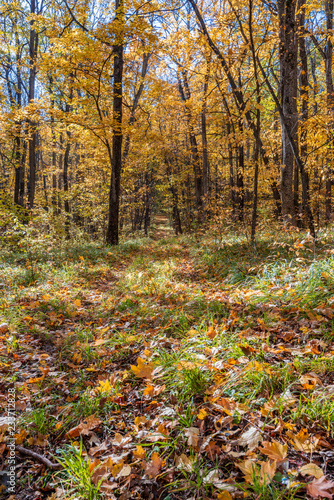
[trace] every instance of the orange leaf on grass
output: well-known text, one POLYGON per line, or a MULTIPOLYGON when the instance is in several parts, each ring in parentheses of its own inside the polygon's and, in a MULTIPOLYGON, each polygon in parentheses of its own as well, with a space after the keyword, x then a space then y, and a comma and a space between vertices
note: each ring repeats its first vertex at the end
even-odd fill
POLYGON ((142 358, 138 357, 137 362, 137 366, 133 365, 131 365, 131 369, 135 375, 139 378, 146 378, 150 380, 152 380, 152 373, 154 368, 154 364, 151 362, 145 362, 142 358))

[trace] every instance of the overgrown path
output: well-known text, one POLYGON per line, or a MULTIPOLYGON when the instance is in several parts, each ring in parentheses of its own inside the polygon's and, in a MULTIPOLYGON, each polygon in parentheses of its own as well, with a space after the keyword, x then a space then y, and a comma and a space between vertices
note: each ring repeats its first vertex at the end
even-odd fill
POLYGON ((156 214, 154 218, 154 223, 156 227, 154 234, 154 239, 157 240, 164 238, 169 236, 170 238, 173 234, 173 228, 171 227, 169 218, 164 214, 160 214, 156 214))
MULTIPOLYGON (((319 250, 318 261, 312 261, 307 241, 299 239, 283 242, 279 248, 274 240, 264 238, 255 254, 242 239, 226 241, 221 245, 215 236, 202 242, 184 237, 129 242, 111 250, 103 247, 83 246, 60 251, 40 248, 33 262, 22 255, 5 254, 1 281, 10 292, 1 302, 1 335, 2 409, 5 416, 8 390, 15 386, 17 403, 17 490, 15 499, 60 498, 123 498, 208 499, 253 498, 259 499, 331 497, 334 473, 334 346, 333 339, 334 295, 333 264, 328 241, 319 250), (64 467, 56 472, 43 461, 44 457, 64 467), (34 451, 38 456, 26 456, 24 450, 34 451)), ((5 461, 8 451, 3 434, 0 446, 5 461)))

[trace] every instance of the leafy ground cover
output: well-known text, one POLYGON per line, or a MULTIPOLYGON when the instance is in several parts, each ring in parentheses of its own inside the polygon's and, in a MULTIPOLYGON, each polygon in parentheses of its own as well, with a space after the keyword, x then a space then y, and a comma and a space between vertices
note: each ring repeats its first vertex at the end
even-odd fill
MULTIPOLYGON (((304 234, 286 235, 283 241, 276 242, 275 233, 263 232, 255 248, 249 245, 245 236, 236 234, 149 238, 125 242, 116 249, 90 244, 36 247, 35 251, 3 249, 1 265, 1 318, 0 354, 2 415, 6 412, 8 389, 16 387, 17 435, 17 489, 15 499, 63 498, 88 499, 227 499, 235 498, 268 499, 332 498, 334 483, 334 256, 332 234, 323 234, 315 247, 304 234)), ((6 423, 1 418, 0 452, 6 461, 6 423)))

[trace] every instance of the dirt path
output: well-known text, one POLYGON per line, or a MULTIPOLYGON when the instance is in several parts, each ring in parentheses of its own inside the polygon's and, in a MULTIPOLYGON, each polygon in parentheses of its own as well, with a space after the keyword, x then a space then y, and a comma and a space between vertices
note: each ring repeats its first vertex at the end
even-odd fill
POLYGON ((155 217, 154 222, 156 226, 156 229, 154 235, 154 239, 160 239, 168 237, 173 235, 174 233, 173 229, 170 225, 170 223, 168 217, 164 214, 157 214, 155 217))

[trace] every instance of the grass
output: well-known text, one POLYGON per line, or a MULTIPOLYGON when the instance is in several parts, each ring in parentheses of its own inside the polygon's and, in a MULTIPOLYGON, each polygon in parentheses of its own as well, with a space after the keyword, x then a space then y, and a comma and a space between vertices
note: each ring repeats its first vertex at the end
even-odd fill
MULTIPOLYGON (((291 428, 296 435, 305 429, 328 440, 334 438, 334 405, 330 387, 334 382, 333 340, 334 280, 333 235, 329 232, 315 249, 304 234, 284 235, 278 243, 273 232, 260 233, 255 250, 241 233, 225 233, 221 239, 210 233, 204 237, 180 236, 157 241, 149 239, 129 240, 114 249, 91 243, 53 245, 51 249, 41 246, 33 258, 25 249, 12 251, 2 249, 1 282, 8 286, 8 294, 0 299, 0 315, 9 324, 10 332, 1 338, 0 365, 3 385, 13 381, 6 363, 14 364, 18 388, 26 406, 18 421, 28 432, 23 445, 29 447, 29 438, 48 436, 49 452, 57 454, 65 469, 58 476, 45 475, 43 484, 56 484, 64 490, 64 498, 104 498, 103 488, 91 479, 94 469, 88 435, 72 445, 66 434, 93 414, 102 424, 92 431, 107 448, 106 454, 123 458, 122 467, 129 465, 136 481, 158 482, 165 498, 185 497, 187 491, 198 498, 216 498, 219 490, 215 484, 218 480, 252 499, 282 499, 305 498, 305 480, 292 468, 287 479, 296 481, 296 488, 287 489, 278 469, 273 480, 264 485, 255 478, 252 484, 244 481, 237 465, 249 456, 257 463, 268 459, 259 452, 236 444, 242 433, 254 424, 268 434, 262 438, 286 442, 293 461, 297 454, 287 433, 291 428), (133 369, 140 357, 152 371, 150 376, 136 375, 133 369), (147 472, 156 452, 163 463, 151 479, 147 472), (118 433, 130 440, 124 447, 111 444, 118 433), (191 461, 191 467, 177 467, 179 457, 184 455, 191 461), (133 454, 137 446, 144 447, 145 457, 136 459, 133 454), (304 387, 303 376, 316 377, 316 384, 304 387), (198 429, 198 436, 189 439, 189 429, 198 429), (214 452, 205 449, 206 439, 210 441, 214 452)), ((128 476, 118 479, 114 476, 116 499, 124 493, 128 476)), ((32 462, 23 465, 31 483, 39 486, 32 462)), ((297 456, 300 464, 305 462, 305 453, 297 456)))
POLYGON ((58 460, 60 464, 64 467, 65 473, 59 473, 60 483, 63 487, 66 493, 66 498, 74 500, 74 499, 85 500, 98 500, 102 498, 102 494, 99 493, 101 481, 97 481, 96 486, 93 482, 92 479, 94 468, 91 468, 89 460, 85 459, 83 456, 83 446, 81 441, 79 448, 72 446, 68 446, 63 450, 61 450, 60 458, 58 460))

